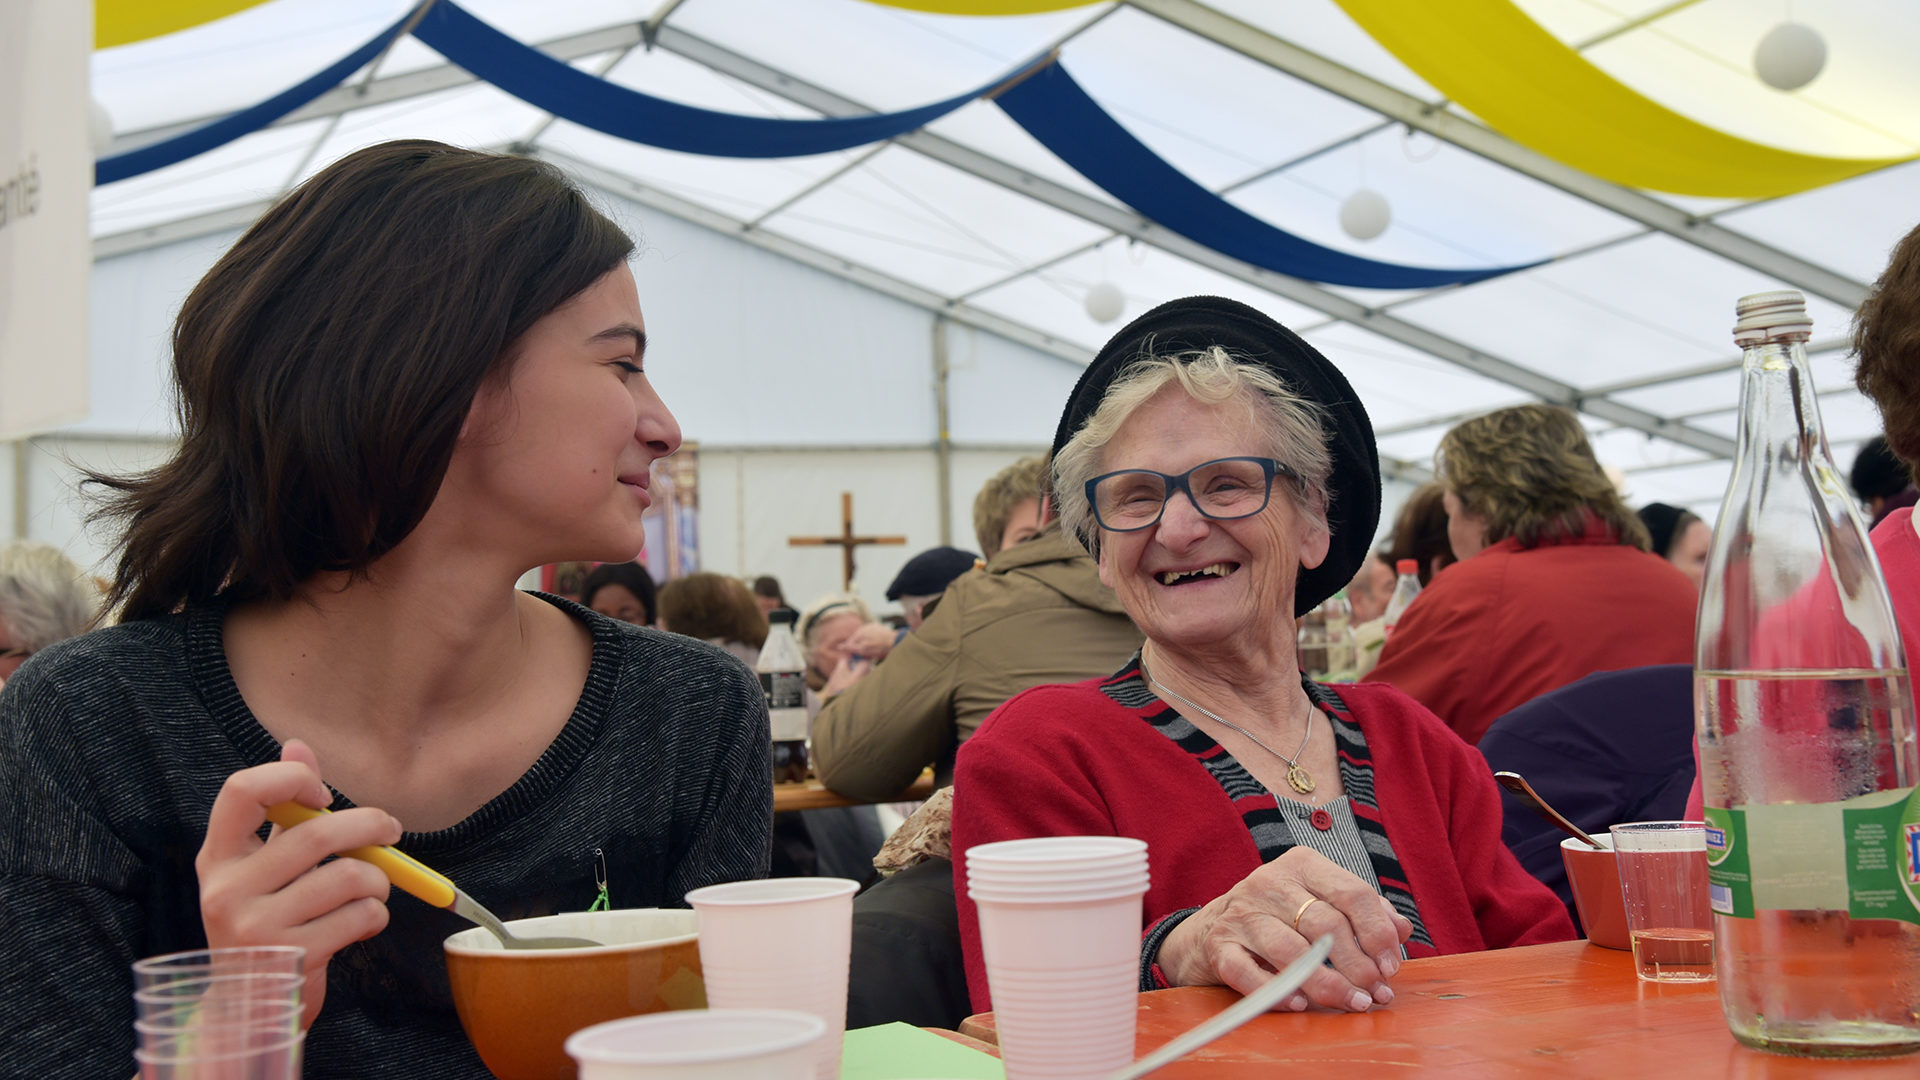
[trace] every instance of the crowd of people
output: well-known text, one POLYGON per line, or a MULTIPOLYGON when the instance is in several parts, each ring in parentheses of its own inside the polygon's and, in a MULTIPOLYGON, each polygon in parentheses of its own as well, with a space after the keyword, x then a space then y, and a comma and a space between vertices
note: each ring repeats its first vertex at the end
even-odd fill
MULTIPOLYGON (((111 1076, 130 1059, 129 961, 204 945, 295 944, 306 948, 307 1077, 366 1076, 369 1062, 401 1063, 416 1078, 485 1076, 455 1017, 438 944, 460 920, 395 893, 373 866, 332 853, 398 842, 506 918, 581 909, 604 891, 622 906, 674 906, 700 885, 765 875, 783 863, 770 793, 767 706, 753 669, 775 611, 793 609, 777 580, 700 572, 657 584, 639 563, 651 465, 681 445, 677 421, 652 388, 630 238, 553 167, 525 158, 403 140, 349 154, 302 183, 239 238, 186 298, 173 337, 183 436, 173 459, 147 474, 91 478, 125 539, 103 584, 43 544, 0 547, 0 905, 9 915, 0 1039, 19 1073, 111 1076), (514 588, 528 568, 570 560, 598 563, 571 599, 514 588), (290 799, 334 814, 267 832, 267 807, 290 799)), ((1687 507, 1628 506, 1570 410, 1537 403, 1461 421, 1440 440, 1433 483, 1409 494, 1381 540, 1382 485, 1371 420, 1337 364, 1267 315, 1236 301, 1203 296, 1162 303, 1115 334, 1073 387, 1046 454, 1013 462, 977 494, 974 552, 942 546, 909 559, 885 594, 901 611, 890 625, 857 592, 824 595, 797 612, 818 778, 855 800, 886 801, 930 768, 939 791, 886 841, 862 833, 851 1005, 860 1020, 948 1024, 991 1003, 964 867, 974 844, 1055 833, 1146 838, 1154 868, 1141 928, 1139 984, 1255 987, 1327 933, 1332 957, 1283 1008, 1364 1011, 1388 1003, 1405 959, 1566 939, 1577 933, 1562 895, 1511 849, 1487 756, 1522 724, 1559 723, 1540 702, 1596 673, 1687 664, 1712 527, 1687 507), (1339 595, 1353 621, 1353 681, 1315 682, 1299 663, 1297 620, 1339 595), (1383 629, 1401 566, 1423 591, 1383 629)), ((1882 407, 1888 433, 1852 470, 1911 650, 1920 639, 1920 542, 1912 518, 1920 417, 1920 232, 1916 229, 1858 317, 1859 386, 1882 407)), ((1667 745, 1661 791, 1686 786, 1667 745)))

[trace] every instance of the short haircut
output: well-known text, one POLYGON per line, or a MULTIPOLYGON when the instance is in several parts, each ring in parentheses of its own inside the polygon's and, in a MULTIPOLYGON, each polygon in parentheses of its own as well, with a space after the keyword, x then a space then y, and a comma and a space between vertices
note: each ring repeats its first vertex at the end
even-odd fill
POLYGON ((1895 454, 1884 436, 1875 436, 1862 446, 1854 459, 1849 475, 1849 486, 1860 499, 1887 498, 1904 492, 1913 482, 1913 474, 1906 463, 1895 454))
POLYGON ((751 585, 753 595, 779 600, 783 606, 786 602, 778 578, 771 575, 760 575, 754 579, 751 585))
POLYGON ((1378 557, 1397 569, 1398 560, 1413 559, 1418 565, 1418 576, 1422 587, 1429 585, 1435 572, 1457 561, 1452 550, 1444 501, 1445 487, 1437 482, 1430 482, 1416 489, 1402 505, 1398 512, 1385 549, 1378 557))
POLYGON ((1596 459, 1583 426, 1570 409, 1535 403, 1495 411, 1459 424, 1444 435, 1436 456, 1440 480, 1472 513, 1486 520, 1489 545, 1512 537, 1528 549, 1556 536, 1585 533, 1590 514, 1615 531, 1621 543, 1646 551, 1651 547, 1646 527, 1628 507, 1596 459))
POLYGON ((607 585, 617 585, 625 588, 639 600, 644 612, 646 625, 653 625, 657 622, 660 611, 657 601, 655 583, 646 569, 633 562, 620 563, 605 563, 595 567, 585 576, 580 589, 580 603, 591 608, 594 594, 607 585))
POLYGON ((1061 449, 1052 465, 1054 501, 1064 528, 1097 553, 1097 525, 1085 493, 1085 483, 1114 466, 1104 461, 1104 449, 1134 412, 1166 388, 1175 387, 1202 404, 1240 403, 1264 434, 1266 446, 1254 448, 1292 468, 1299 482, 1279 484, 1300 511, 1325 531, 1330 497, 1327 487, 1332 465, 1323 412, 1316 404, 1296 394, 1269 367, 1237 355, 1217 345, 1202 350, 1144 357, 1129 364, 1114 380, 1089 418, 1061 449))
POLYGON ((768 623, 747 585, 731 576, 710 572, 699 572, 666 582, 661 588, 659 598, 659 618, 671 632, 701 639, 743 643, 759 649, 768 635, 768 623))
POLYGON ((973 525, 978 543, 985 558, 990 559, 1000 550, 1000 543, 1008 523, 1020 503, 1027 499, 1039 499, 1045 495, 1046 458, 1039 456, 1030 456, 1021 459, 992 476, 976 495, 973 505, 973 525))
POLYGON ((1853 322, 1854 352, 1857 359, 1856 384, 1880 409, 1887 442, 1894 453, 1920 478, 1920 226, 1900 239, 1886 268, 1867 300, 1856 311, 1853 322))
POLYGON ((19 541, 0 546, 0 622, 4 622, 15 646, 31 653, 87 631, 97 618, 100 596, 89 578, 61 550, 48 544, 19 541))
POLYGON ((181 441, 173 458, 147 474, 91 477, 109 490, 96 517, 126 523, 126 538, 110 592, 129 620, 161 615, 225 591, 236 599, 289 598, 299 584, 321 571, 359 575, 413 532, 435 498, 477 392, 508 379, 521 337, 539 320, 626 262, 633 241, 555 167, 530 158, 463 149, 426 140, 404 140, 361 149, 320 170, 273 206, 222 256, 187 296, 173 328, 172 349, 181 441))

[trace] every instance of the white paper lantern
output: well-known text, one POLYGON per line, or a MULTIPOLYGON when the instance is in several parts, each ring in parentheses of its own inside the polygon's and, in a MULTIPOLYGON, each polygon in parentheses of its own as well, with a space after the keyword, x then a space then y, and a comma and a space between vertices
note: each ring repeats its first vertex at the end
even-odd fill
POLYGON ((1111 281, 1101 281, 1089 289, 1084 299, 1087 314, 1098 323, 1106 324, 1117 320, 1125 309, 1125 297, 1121 289, 1111 281))
POLYGON ((1342 204, 1339 214, 1340 225, 1347 234, 1358 240, 1371 240, 1384 232, 1392 220, 1390 207, 1385 197, 1372 189, 1361 188, 1353 192, 1342 204))
POLYGON ((1805 24, 1783 23, 1770 30, 1760 41, 1754 55, 1755 72, 1762 82, 1771 87, 1783 91, 1797 90, 1814 80, 1823 70, 1827 54, 1825 42, 1819 33, 1805 24))
POLYGON ((114 128, 112 118, 97 99, 90 99, 90 138, 93 154, 96 159, 105 156, 111 145, 114 134, 114 128))

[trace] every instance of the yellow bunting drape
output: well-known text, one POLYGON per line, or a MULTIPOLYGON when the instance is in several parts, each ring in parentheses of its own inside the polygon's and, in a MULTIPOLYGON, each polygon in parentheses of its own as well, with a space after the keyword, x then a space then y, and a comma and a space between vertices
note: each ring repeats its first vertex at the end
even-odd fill
POLYGON ((95 0, 94 48, 107 48, 157 37, 202 24, 257 5, 264 0, 95 0))
POLYGON ((869 0, 869 2, 897 8, 940 14, 991 16, 1022 15, 1050 12, 1091 5, 1103 0, 869 0))
POLYGON ((1617 81, 1545 31, 1508 0, 1450 0, 1447 4, 1398 0, 1336 0, 1357 23, 1402 62, 1443 93, 1516 142, 1584 172, 1625 185, 1687 195, 1744 198, 1775 197, 1808 190, 1912 158, 1837 158, 1786 151, 1737 137, 1692 120, 1653 101, 1617 81))

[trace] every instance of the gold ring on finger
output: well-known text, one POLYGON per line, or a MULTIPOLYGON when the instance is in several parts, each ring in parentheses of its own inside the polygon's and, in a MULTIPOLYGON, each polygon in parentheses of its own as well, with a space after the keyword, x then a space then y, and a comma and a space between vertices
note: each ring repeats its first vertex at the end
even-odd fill
POLYGON ((1291 921, 1292 928, 1297 932, 1299 923, 1302 917, 1311 905, 1321 900, 1317 897, 1309 897, 1297 910, 1291 921))

